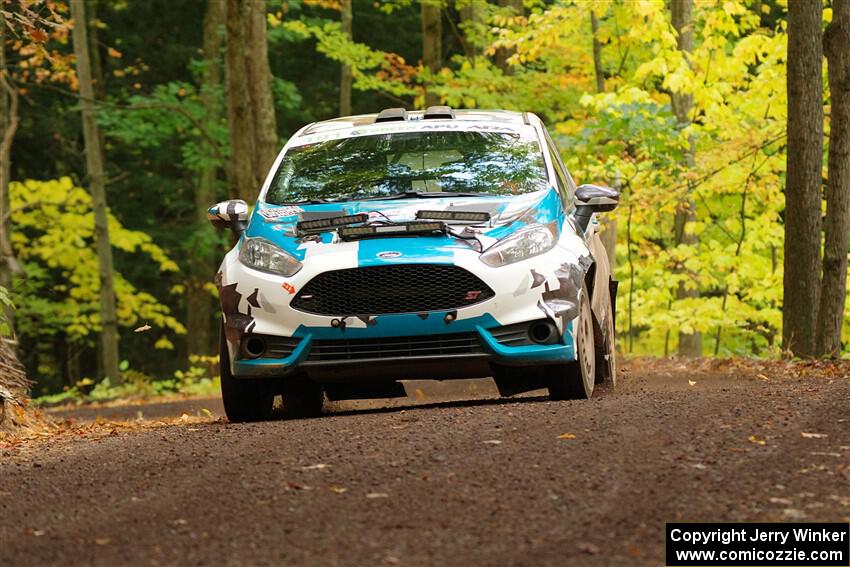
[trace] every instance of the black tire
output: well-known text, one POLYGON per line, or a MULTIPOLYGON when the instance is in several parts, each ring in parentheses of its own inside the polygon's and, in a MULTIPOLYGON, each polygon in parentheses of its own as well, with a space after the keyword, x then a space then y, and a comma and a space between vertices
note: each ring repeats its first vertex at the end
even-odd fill
POLYGON ((597 326, 598 333, 594 340, 597 340, 596 361, 596 383, 606 383, 613 390, 616 386, 617 373, 616 354, 616 340, 614 323, 613 318, 613 309, 609 306, 609 315, 606 321, 597 326))
POLYGON ((283 409, 284 417, 289 418, 302 418, 317 417, 322 414, 324 402, 324 393, 321 385, 306 379, 292 379, 285 382, 282 393, 283 409))
POLYGON ((230 369, 229 353, 223 328, 220 335, 220 374, 222 399, 225 411, 229 421, 236 423, 241 422, 249 422, 269 420, 272 416, 274 394, 272 386, 268 379, 256 379, 234 378, 230 369))
POLYGON ((550 398, 555 400, 587 399, 592 396, 595 381, 596 365, 596 360, 594 340, 594 323, 587 289, 583 287, 579 303, 579 315, 576 321, 576 349, 577 361, 566 364, 557 365, 547 368, 550 398))

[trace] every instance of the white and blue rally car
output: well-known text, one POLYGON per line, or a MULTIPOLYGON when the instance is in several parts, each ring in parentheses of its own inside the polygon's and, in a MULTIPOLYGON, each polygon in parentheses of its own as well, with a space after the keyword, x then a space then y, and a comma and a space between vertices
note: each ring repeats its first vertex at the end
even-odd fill
POLYGON ((597 229, 596 213, 613 210, 619 198, 616 190, 592 185, 575 186, 541 120, 531 113, 430 108, 422 113, 395 109, 310 124, 296 133, 283 148, 272 167, 251 214, 245 201, 229 200, 209 209, 212 224, 232 229, 238 241, 226 255, 216 277, 223 314, 221 341, 221 387, 226 414, 231 421, 263 420, 272 416, 274 396, 282 394, 284 411, 292 416, 321 414, 323 400, 402 396, 405 392, 401 380, 493 377, 503 396, 545 387, 553 398, 589 398, 597 382, 616 380, 614 318, 616 287, 597 229))

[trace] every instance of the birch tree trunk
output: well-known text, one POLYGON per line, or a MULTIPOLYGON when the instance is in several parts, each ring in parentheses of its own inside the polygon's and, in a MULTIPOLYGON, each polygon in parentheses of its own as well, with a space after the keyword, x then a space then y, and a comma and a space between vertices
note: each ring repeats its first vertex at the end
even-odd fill
MULTIPOLYGON (((339 116, 348 116, 352 114, 352 105, 351 101, 352 95, 352 70, 348 65, 342 64, 340 74, 340 89, 339 112, 339 116)), ((341 25, 342 31, 350 41, 353 39, 353 17, 351 0, 341 0, 341 25)))
MULTIPOLYGON (((673 0, 671 6, 672 23, 678 35, 678 47, 688 59, 693 47, 693 0, 673 0)), ((674 221, 675 241, 676 245, 696 246, 698 239, 690 230, 689 226, 695 219, 695 207, 692 196, 696 184, 689 180, 686 197, 677 210, 674 221)), ((672 106, 680 128, 687 128, 691 123, 690 115, 693 104, 693 94, 674 93, 671 97, 672 106)), ((686 357, 698 357, 702 355, 702 334, 698 332, 688 333, 680 332, 678 340, 678 355, 686 357)), ((687 279, 693 280, 692 286, 680 281, 675 297, 680 300, 699 297, 699 289, 696 283, 696 275, 681 267, 680 272, 684 273, 687 279)), ((695 166, 695 144, 692 135, 689 139, 689 146, 686 165, 689 170, 695 166)))
POLYGON ((822 16, 822 0, 796 0, 788 3, 787 94, 787 157, 784 254, 783 348, 799 356, 811 356, 816 354, 815 330, 819 305, 821 229, 821 194, 823 127, 822 50, 821 34, 822 16))
POLYGON ((73 32, 73 41, 79 87, 86 160, 95 224, 95 237, 99 266, 101 335, 100 340, 101 367, 105 377, 116 383, 120 381, 118 346, 118 336, 113 273, 113 260, 108 225, 108 211, 106 198, 103 156, 100 137, 96 121, 96 112, 90 62, 84 0, 70 0, 71 14, 74 21, 73 32))
POLYGON ((824 35, 824 51, 828 64, 828 76, 831 100, 830 129, 826 191, 827 211, 824 224, 824 240, 823 273, 820 292, 820 304, 817 322, 817 355, 839 356, 842 348, 841 333, 845 310, 846 288, 848 265, 848 240, 850 236, 850 0, 833 0, 833 18, 824 35))

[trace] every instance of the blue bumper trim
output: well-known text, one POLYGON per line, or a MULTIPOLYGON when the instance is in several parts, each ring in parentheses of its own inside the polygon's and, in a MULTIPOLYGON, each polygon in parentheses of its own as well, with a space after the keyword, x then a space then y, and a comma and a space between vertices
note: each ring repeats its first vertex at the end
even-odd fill
POLYGON ((312 340, 312 334, 307 334, 289 356, 284 358, 264 358, 236 360, 233 364, 233 374, 239 376, 256 376, 279 375, 289 372, 299 365, 308 356, 312 340))
POLYGON ((488 330, 478 326, 476 329, 487 347, 494 356, 494 361, 506 365, 514 365, 570 362, 575 360, 575 348, 568 333, 564 339, 567 344, 545 345, 505 346, 498 342, 488 330))

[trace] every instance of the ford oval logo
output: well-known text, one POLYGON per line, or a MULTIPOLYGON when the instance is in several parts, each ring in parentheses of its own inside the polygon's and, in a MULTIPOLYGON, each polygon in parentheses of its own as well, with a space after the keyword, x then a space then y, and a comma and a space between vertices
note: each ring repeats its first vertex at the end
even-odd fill
POLYGON ((392 259, 397 258, 402 256, 402 253, 397 251, 385 251, 377 254, 377 257, 383 259, 392 259))

